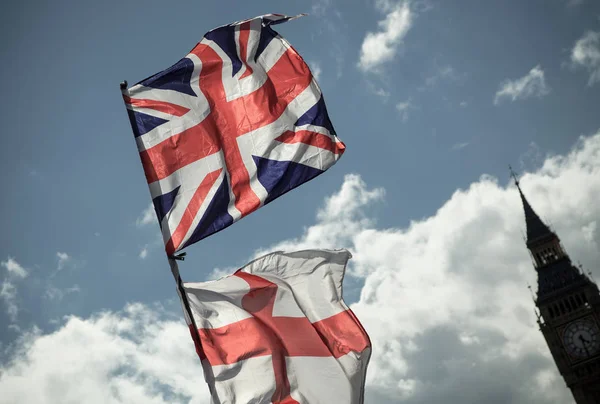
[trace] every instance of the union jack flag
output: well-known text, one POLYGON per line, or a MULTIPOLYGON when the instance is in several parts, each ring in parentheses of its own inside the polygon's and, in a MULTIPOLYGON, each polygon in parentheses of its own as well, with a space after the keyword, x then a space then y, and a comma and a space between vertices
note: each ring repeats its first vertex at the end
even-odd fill
POLYGON ((170 255, 224 228, 294 188, 322 173, 334 164, 344 152, 345 146, 337 137, 327 112, 321 91, 307 65, 293 47, 270 27, 297 17, 270 14, 220 27, 208 32, 189 54, 171 67, 122 91, 165 244, 166 253, 170 255))

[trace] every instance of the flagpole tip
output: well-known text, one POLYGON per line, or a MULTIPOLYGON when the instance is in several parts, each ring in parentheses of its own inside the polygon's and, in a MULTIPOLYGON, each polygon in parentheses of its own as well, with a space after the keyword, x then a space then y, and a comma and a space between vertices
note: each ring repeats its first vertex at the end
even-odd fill
POLYGON ((127 86, 128 84, 126 80, 125 80, 120 83, 120 89, 123 90, 127 89, 127 86))

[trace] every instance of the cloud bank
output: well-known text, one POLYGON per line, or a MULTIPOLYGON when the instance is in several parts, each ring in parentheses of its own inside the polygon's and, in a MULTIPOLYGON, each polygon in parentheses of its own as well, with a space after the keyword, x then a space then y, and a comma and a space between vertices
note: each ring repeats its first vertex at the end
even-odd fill
MULTIPOLYGON (((285 240, 258 252, 312 248, 349 248, 354 255, 344 287, 347 295, 357 292, 352 307, 370 334, 373 344, 373 354, 367 377, 366 403, 425 403, 433 404, 526 403, 571 402, 570 395, 557 371, 537 326, 527 283, 535 284, 535 273, 521 236, 525 220, 516 188, 485 175, 465 190, 458 190, 430 217, 413 222, 406 228, 388 228, 377 223, 371 213, 385 197, 384 189, 371 188, 357 175, 347 175, 339 191, 327 198, 317 214, 316 222, 295 239, 285 240)), ((131 304, 121 312, 103 312, 86 319, 70 317, 56 331, 44 335, 35 330, 23 336, 12 350, 12 358, 0 367, 0 390, 9 402, 208 403, 208 393, 192 343, 179 312, 170 317, 160 307, 131 304)), ((556 229, 573 261, 580 261, 600 278, 598 221, 600 217, 600 132, 579 141, 568 155, 547 157, 539 169, 521 176, 523 190, 538 213, 556 229)))
POLYGON ((1 403, 112 403, 148 403, 157 404, 179 402, 199 404, 209 404, 209 396, 189 332, 178 319, 169 318, 159 306, 151 307, 132 303, 119 312, 100 313, 87 319, 69 317, 61 328, 51 334, 43 335, 36 329, 22 336, 18 343, 12 360, 4 364, 0 372, 1 403))

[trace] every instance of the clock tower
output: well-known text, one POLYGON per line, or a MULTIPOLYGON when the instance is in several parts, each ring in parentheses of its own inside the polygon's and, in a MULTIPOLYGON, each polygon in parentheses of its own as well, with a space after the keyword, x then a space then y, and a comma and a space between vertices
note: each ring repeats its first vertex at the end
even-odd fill
POLYGON ((581 270, 574 266, 561 244, 558 236, 539 217, 528 202, 521 189, 517 177, 512 173, 522 200, 525 216, 527 235, 526 243, 538 276, 538 288, 535 304, 539 310, 538 323, 561 375, 570 389, 577 404, 600 404, 600 293, 597 285, 581 270))

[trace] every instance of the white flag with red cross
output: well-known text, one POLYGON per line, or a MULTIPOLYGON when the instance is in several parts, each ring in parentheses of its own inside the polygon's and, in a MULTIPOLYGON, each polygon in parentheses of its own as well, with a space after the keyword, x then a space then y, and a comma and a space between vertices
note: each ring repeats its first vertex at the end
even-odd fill
POLYGON ((185 283, 184 288, 198 332, 200 344, 196 347, 202 361, 206 380, 209 385, 214 403, 349 404, 363 403, 365 377, 371 350, 369 337, 357 318, 344 302, 342 296, 342 285, 346 264, 351 255, 347 250, 306 250, 292 253, 275 252, 257 259, 230 276, 214 281, 199 283, 185 283))

